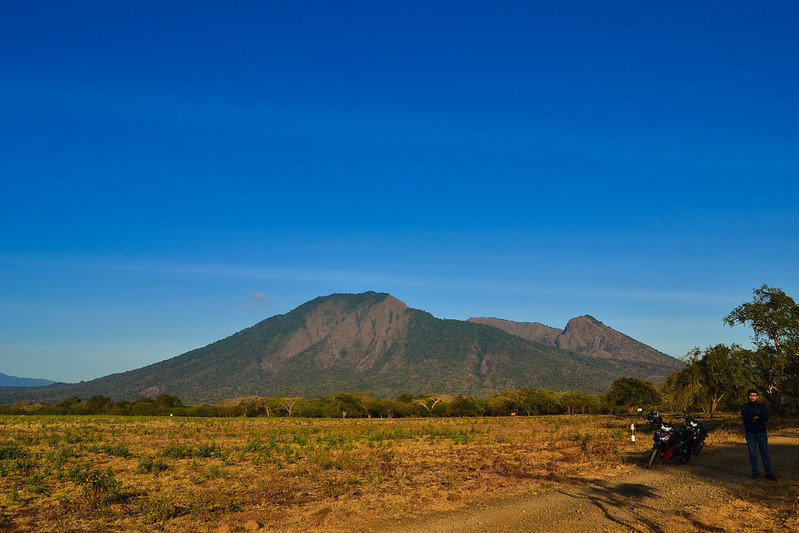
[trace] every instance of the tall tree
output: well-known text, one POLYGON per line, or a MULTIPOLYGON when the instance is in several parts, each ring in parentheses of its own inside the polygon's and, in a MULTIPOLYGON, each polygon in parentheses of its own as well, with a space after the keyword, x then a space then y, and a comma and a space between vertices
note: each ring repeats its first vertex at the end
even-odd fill
POLYGON ((599 399, 597 396, 586 393, 580 390, 564 393, 561 398, 566 407, 569 414, 578 414, 595 413, 599 411, 599 399))
POLYGON ((701 349, 696 348, 689 353, 687 367, 680 372, 685 373, 685 379, 676 381, 699 385, 695 390, 695 398, 705 404, 705 409, 712 417, 722 399, 726 396, 733 396, 741 392, 749 382, 751 375, 745 363, 745 358, 752 353, 736 344, 729 346, 722 344, 701 349))
POLYGON ((685 356, 686 366, 668 376, 663 388, 666 399, 670 406, 684 412, 695 409, 701 403, 701 399, 703 395, 703 379, 701 375, 700 369, 697 363, 701 356, 700 348, 696 347, 685 356))
POLYGON ((782 400, 786 385, 791 378, 795 378, 799 367, 799 307, 794 300, 783 291, 764 284, 759 288, 753 290, 754 296, 752 301, 742 303, 724 318, 724 324, 731 326, 742 324, 751 327, 754 333, 753 340, 759 349, 750 356, 750 361, 759 379, 762 393, 774 411, 781 414, 783 410, 782 400))
POLYGON ((629 410, 635 407, 646 408, 652 408, 658 405, 661 399, 660 393, 654 384, 648 381, 633 377, 621 377, 614 380, 609 391, 606 396, 608 403, 616 408, 622 407, 629 410))
POLYGON ((338 393, 332 397, 335 404, 341 412, 342 418, 346 418, 347 415, 359 417, 369 413, 365 405, 365 401, 374 399, 367 395, 356 393, 338 393))

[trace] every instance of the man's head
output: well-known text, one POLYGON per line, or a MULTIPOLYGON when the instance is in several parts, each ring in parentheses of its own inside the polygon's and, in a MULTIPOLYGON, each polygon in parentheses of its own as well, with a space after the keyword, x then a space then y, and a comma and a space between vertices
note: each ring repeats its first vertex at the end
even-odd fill
POLYGON ((757 401, 759 396, 757 390, 751 388, 748 392, 748 396, 750 401, 757 401))

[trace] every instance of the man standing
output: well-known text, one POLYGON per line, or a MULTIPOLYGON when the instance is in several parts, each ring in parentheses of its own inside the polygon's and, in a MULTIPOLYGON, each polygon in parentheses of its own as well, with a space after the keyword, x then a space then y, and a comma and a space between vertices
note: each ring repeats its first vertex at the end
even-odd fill
POLYGON ((757 453, 759 448, 760 454, 767 479, 776 480, 772 470, 768 449, 768 440, 766 426, 769 416, 767 408, 764 404, 758 402, 759 395, 755 389, 749 389, 748 394, 748 402, 741 407, 741 415, 744 423, 745 437, 747 443, 752 473, 752 478, 759 478, 757 453))

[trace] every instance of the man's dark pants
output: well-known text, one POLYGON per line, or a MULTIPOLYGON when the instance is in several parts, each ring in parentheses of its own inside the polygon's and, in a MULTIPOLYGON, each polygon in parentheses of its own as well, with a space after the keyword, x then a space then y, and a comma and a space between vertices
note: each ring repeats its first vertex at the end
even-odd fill
POLYGON ((747 443, 749 455, 749 459, 753 474, 759 474, 758 461, 757 457, 758 447, 766 475, 772 474, 772 470, 768 450, 768 442, 767 433, 757 433, 745 432, 745 438, 747 443))

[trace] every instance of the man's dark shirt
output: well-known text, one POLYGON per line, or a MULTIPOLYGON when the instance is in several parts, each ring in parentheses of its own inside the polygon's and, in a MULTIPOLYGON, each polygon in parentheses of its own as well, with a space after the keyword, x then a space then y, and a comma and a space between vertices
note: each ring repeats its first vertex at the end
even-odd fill
POLYGON ((751 433, 766 433, 766 423, 768 420, 769 416, 767 408, 764 404, 750 401, 742 406, 741 414, 744 424, 745 431, 751 433), (758 420, 754 420, 754 416, 759 416, 758 420))

